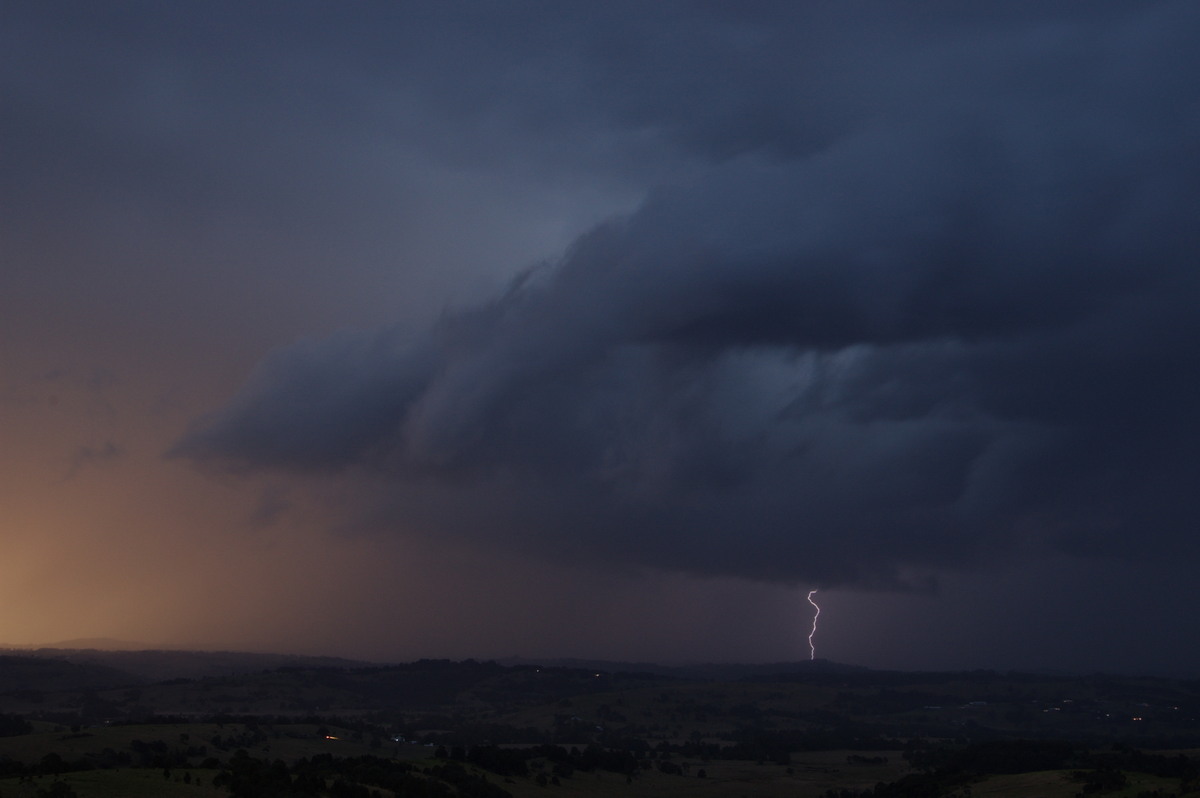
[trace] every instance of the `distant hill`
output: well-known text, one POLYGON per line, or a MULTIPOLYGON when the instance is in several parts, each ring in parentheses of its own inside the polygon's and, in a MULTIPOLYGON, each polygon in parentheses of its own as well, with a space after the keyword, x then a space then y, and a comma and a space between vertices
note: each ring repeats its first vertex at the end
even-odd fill
POLYGON ((63 641, 12 647, 23 650, 57 649, 62 650, 134 651, 163 648, 130 641, 125 641, 112 638, 80 638, 63 641))
POLYGON ((93 662, 74 662, 64 658, 49 658, 26 655, 6 654, 0 656, 0 693, 15 693, 23 691, 49 691, 106 689, 125 686, 142 680, 120 670, 93 662))
POLYGON ((537 665, 612 673, 640 673, 667 676, 683 679, 707 681, 731 681, 811 674, 862 673, 869 672, 868 668, 825 660, 755 664, 721 663, 709 663, 669 666, 652 663, 561 658, 539 659, 512 657, 495 661, 506 666, 537 665))
MULTIPOLYGON (((93 648, 44 647, 30 650, 0 650, 0 662, 12 659, 50 660, 91 667, 100 683, 88 687, 113 686, 114 682, 123 685, 148 683, 178 679, 198 679, 207 677, 239 675, 286 667, 325 668, 346 668, 369 667, 376 663, 337 658, 279 654, 223 651, 155 650, 126 650, 93 648)), ((0 670, 0 691, 15 689, 6 686, 0 670)), ((105 642, 88 640, 78 643, 105 642)))

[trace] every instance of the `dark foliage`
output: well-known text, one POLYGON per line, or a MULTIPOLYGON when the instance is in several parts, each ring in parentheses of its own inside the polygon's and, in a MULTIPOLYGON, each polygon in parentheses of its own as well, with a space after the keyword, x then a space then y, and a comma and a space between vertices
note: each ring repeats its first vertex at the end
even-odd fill
POLYGON ((0 737, 18 736, 32 732, 32 725, 21 716, 0 713, 0 737))

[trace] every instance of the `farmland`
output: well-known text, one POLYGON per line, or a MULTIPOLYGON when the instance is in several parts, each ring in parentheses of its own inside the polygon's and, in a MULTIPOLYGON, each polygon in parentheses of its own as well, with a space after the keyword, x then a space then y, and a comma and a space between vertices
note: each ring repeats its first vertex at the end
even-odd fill
POLYGON ((814 798, 923 795, 972 796, 1182 795, 1198 791, 1200 687, 1195 682, 1149 678, 1012 674, 875 672, 823 663, 727 668, 722 671, 569 664, 427 661, 385 666, 362 663, 263 662, 228 654, 220 664, 199 654, 191 665, 178 654, 144 652, 140 655, 46 651, 0 656, 0 796, 11 798, 165 795, 192 796, 528 796, 810 796, 814 798))

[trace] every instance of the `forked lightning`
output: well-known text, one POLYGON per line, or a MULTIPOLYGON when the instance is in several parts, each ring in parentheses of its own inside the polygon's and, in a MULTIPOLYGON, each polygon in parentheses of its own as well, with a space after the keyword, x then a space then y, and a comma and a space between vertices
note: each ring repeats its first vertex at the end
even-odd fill
POLYGON ((815 660, 815 652, 814 639, 817 629, 817 623, 820 613, 820 608, 813 598, 813 595, 818 591, 815 589, 808 591, 807 599, 810 604, 814 607, 815 611, 812 621, 812 625, 808 640, 810 648, 810 660, 815 660))

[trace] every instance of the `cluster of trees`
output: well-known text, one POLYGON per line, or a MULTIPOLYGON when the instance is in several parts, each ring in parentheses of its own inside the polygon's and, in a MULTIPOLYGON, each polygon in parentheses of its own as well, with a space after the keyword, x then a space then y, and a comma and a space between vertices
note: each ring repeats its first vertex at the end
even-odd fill
POLYGON ((1135 772, 1181 780, 1179 794, 1186 794, 1200 787, 1200 762, 1182 755, 1171 756, 1149 753, 1119 745, 1104 751, 1084 750, 1064 741, 1027 740, 996 740, 954 747, 930 745, 911 745, 904 755, 916 767, 923 768, 923 772, 908 775, 895 782, 877 785, 871 794, 875 798, 924 798, 928 796, 945 795, 959 789, 967 792, 971 783, 986 775, 1023 773, 1074 768, 1071 777, 1082 785, 1081 795, 1092 795, 1123 789, 1128 783, 1126 772, 1135 772))
MULTIPOLYGON (((493 745, 439 747, 435 752, 436 757, 472 765, 503 777, 533 777, 539 785, 560 784, 562 779, 570 779, 576 771, 585 772, 606 771, 624 775, 631 780, 639 771, 654 769, 670 775, 690 775, 690 764, 672 761, 668 743, 661 744, 660 749, 652 749, 642 740, 640 745, 633 750, 626 748, 614 748, 591 744, 582 748, 545 744, 523 748, 503 748, 493 745)), ((701 769, 695 774, 702 778, 708 775, 701 769)))
POLYGON ((1090 754, 1087 760, 1093 767, 1109 767, 1145 773, 1166 778, 1179 778, 1191 791, 1200 787, 1200 762, 1179 753, 1173 756, 1151 753, 1118 744, 1109 750, 1090 754))
POLYGON ((992 740, 956 747, 911 743, 903 754, 912 766, 929 772, 938 771, 949 773, 988 774, 1010 774, 1077 767, 1081 762, 1078 751, 1071 743, 1057 740, 992 740))
POLYGON ((593 744, 582 748, 545 744, 526 748, 512 749, 491 745, 466 747, 456 746, 450 748, 440 747, 435 751, 435 756, 455 762, 468 763, 501 776, 529 776, 543 761, 549 765, 554 778, 568 778, 577 770, 587 772, 602 770, 629 775, 636 773, 640 767, 648 767, 630 751, 603 747, 593 744))
POLYGON ((860 726, 849 725, 840 727, 803 730, 793 729, 786 730, 742 729, 731 734, 732 744, 695 741, 673 744, 659 742, 654 749, 693 758, 769 762, 784 765, 789 764, 791 751, 830 751, 834 750, 871 751, 894 749, 900 745, 896 739, 872 733, 860 726))
MULTIPOLYGON (((791 752, 798 750, 877 750, 897 747, 894 740, 860 735, 850 731, 827 738, 819 732, 789 730, 745 732, 734 744, 723 744, 695 740, 679 743, 660 741, 653 745, 643 738, 615 736, 582 747, 542 744, 519 748, 503 748, 494 744, 472 745, 440 745, 434 753, 437 758, 470 764, 501 776, 537 776, 535 763, 544 761, 551 767, 552 779, 569 778, 575 770, 587 772, 602 770, 633 776, 640 770, 656 768, 663 772, 683 774, 687 769, 669 761, 672 757, 686 760, 715 761, 719 760, 769 762, 784 766, 791 764, 791 752)), ((847 761, 875 764, 886 763, 886 758, 852 757, 847 761)))
POLYGON ((17 736, 30 733, 32 732, 32 726, 27 720, 20 716, 0 713, 0 737, 17 736))
POLYGON ((338 757, 326 754, 303 758, 291 765, 279 760, 269 761, 253 757, 239 749, 214 779, 214 785, 229 790, 232 798, 379 798, 381 788, 394 794, 424 798, 511 798, 511 794, 486 779, 471 772, 457 762, 448 762, 423 768, 409 763, 372 756, 338 757))

